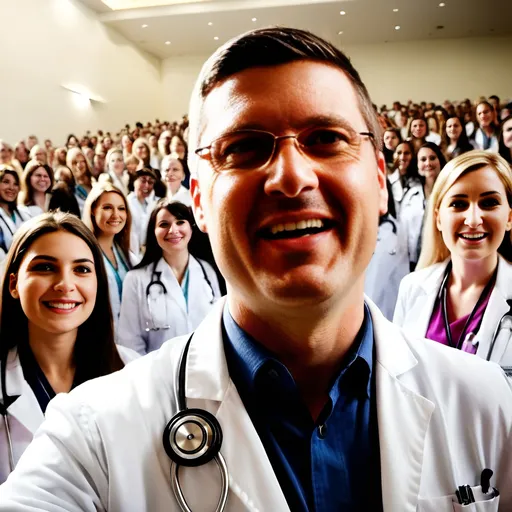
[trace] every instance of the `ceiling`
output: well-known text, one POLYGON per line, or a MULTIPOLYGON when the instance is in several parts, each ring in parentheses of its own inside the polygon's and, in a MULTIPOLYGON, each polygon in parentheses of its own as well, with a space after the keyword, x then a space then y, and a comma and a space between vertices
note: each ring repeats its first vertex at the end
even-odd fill
POLYGON ((307 29, 330 40, 339 46, 431 39, 512 35, 512 0, 266 0, 78 0, 98 13, 99 20, 118 31, 143 50, 161 58, 185 55, 206 55, 211 53, 221 44, 238 34, 254 28, 272 25, 283 25, 307 29))

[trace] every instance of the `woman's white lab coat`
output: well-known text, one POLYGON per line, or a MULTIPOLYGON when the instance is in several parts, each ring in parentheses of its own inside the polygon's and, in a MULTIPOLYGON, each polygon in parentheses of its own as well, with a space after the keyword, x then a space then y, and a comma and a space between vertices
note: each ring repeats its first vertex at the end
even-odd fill
MULTIPOLYGON (((430 320, 445 272, 449 260, 442 262, 412 273, 404 278, 401 284, 395 312, 393 322, 406 330, 419 336, 425 336, 428 329, 430 320)), ((480 329, 476 337, 479 342, 477 353, 478 357, 487 358, 495 330, 500 320, 510 310, 506 300, 512 299, 512 265, 499 255, 498 271, 496 281, 483 317, 480 329)), ((502 366, 512 366, 512 346, 511 333, 503 331, 496 341, 490 360, 498 363, 502 366)))
POLYGON ((168 192, 167 198, 171 201, 181 202, 182 203, 189 207, 193 206, 192 205, 192 199, 191 195, 190 190, 185 187, 181 185, 178 191, 172 196, 170 196, 168 192))
MULTIPOLYGON (((473 140, 475 145, 478 149, 483 150, 484 148, 484 134, 481 128, 477 128, 474 134, 473 140)), ((490 146, 487 151, 495 153, 499 153, 499 141, 497 136, 493 135, 491 138, 490 146)))
POLYGON ((153 194, 145 200, 145 206, 143 206, 137 198, 134 191, 127 196, 127 203, 131 213, 132 221, 130 237, 130 245, 133 252, 138 256, 141 252, 141 248, 145 245, 146 241, 147 229, 150 216, 153 209, 160 198, 155 196, 153 194))
MULTIPOLYGON (((15 465, 31 441, 36 431, 44 420, 44 416, 36 397, 30 386, 25 379, 17 350, 13 348, 9 353, 6 368, 6 389, 8 396, 19 396, 8 408, 7 418, 13 447, 13 452, 15 465)), ((10 471, 10 457, 5 424, 0 415, 0 484, 5 481, 10 471)), ((125 365, 140 356, 136 353, 125 347, 118 346, 119 353, 125 365)), ((3 398, 0 387, 0 402, 3 402, 3 398)))
MULTIPOLYGON (((197 259, 189 256, 188 311, 182 289, 172 270, 163 258, 158 261, 155 272, 161 272, 160 280, 164 283, 167 292, 160 297, 161 303, 158 310, 167 312, 168 316, 166 320, 170 328, 156 331, 146 331, 147 327, 162 326, 161 322, 154 322, 148 304, 147 289, 152 279, 153 264, 129 272, 124 281, 122 302, 117 335, 117 342, 142 354, 158 349, 164 341, 193 331, 211 310, 213 301, 221 297, 217 276, 212 267, 206 261, 200 260, 213 288, 208 285, 197 259)), ((155 310, 153 305, 152 311, 155 317, 155 310)))
MULTIPOLYGON (((382 316, 374 304, 368 303, 373 323, 376 355, 375 369, 383 512, 454 512, 455 491, 459 485, 479 486, 481 470, 487 467, 496 471, 491 483, 499 489, 501 496, 468 511, 496 512, 512 510, 512 389, 498 366, 427 340, 411 339, 382 316)), ((87 382, 69 394, 57 396, 48 407, 45 422, 19 463, 14 473, 0 489, 0 512, 30 512, 36 510, 51 512, 154 512, 180 510, 171 489, 170 460, 163 447, 162 436, 165 425, 176 413, 175 381, 183 349, 188 336, 166 342, 160 349, 130 364, 120 372, 87 382)), ((227 464, 229 488, 226 512, 286 512, 289 508, 259 436, 229 375, 224 352, 221 316, 225 300, 221 300, 196 331, 187 358, 184 394, 189 408, 203 408, 215 415, 223 431, 222 453, 227 464)), ((200 467, 180 468, 179 477, 185 498, 193 511, 214 511, 220 492, 220 475, 214 461, 200 467)))
POLYGON ((409 261, 414 264, 419 260, 419 247, 425 211, 426 201, 422 185, 418 182, 406 191, 400 204, 399 225, 404 232, 407 242, 409 261))
POLYGON ((366 272, 365 279, 365 292, 378 307, 388 320, 392 319, 398 295, 400 283, 404 276, 408 274, 410 270, 406 240, 396 220, 389 215, 379 226, 376 248, 366 272))
MULTIPOLYGON (((111 264, 108 260, 105 255, 103 255, 104 263, 107 275, 109 293, 109 297, 113 318, 115 332, 117 332, 117 328, 118 324, 121 307, 121 296, 119 294, 119 290, 114 271, 111 264)), ((128 269, 137 261, 137 257, 130 251, 129 258, 129 262, 124 258, 124 254, 118 247, 118 252, 122 254, 124 264, 128 269)), ((118 262, 119 267, 120 262, 118 262)))
POLYGON ((0 207, 0 227, 3 233, 5 245, 7 249, 9 249, 13 239, 14 235, 17 230, 24 222, 30 218, 30 217, 27 213, 23 213, 17 209, 14 214, 14 220, 6 213, 4 209, 0 207))

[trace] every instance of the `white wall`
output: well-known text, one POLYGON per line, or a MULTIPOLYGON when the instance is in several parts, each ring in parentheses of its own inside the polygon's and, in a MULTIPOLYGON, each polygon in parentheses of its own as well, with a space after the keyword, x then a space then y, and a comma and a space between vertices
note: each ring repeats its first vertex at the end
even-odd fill
POLYGON ((0 19, 2 23, 0 35, 0 138, 13 144, 32 133, 41 138, 49 137, 57 144, 63 144, 70 131, 81 135, 87 130, 95 131, 99 129, 117 131, 128 122, 152 120, 162 115, 162 89, 160 73, 160 60, 146 55, 120 35, 97 21, 93 12, 72 0, 0 0, 0 19), (78 84, 103 99, 105 103, 93 102, 82 107, 77 106, 78 96, 62 88, 62 84, 78 84))
POLYGON ((476 99, 480 96, 498 95, 501 99, 512 98, 512 37, 452 39, 349 46, 343 48, 354 64, 368 88, 375 103, 389 105, 396 100, 404 102, 411 98, 414 102, 431 101, 439 103, 447 99, 453 100, 476 99))
MULTIPOLYGON (((369 90, 374 102, 379 105, 386 103, 389 107, 395 99, 404 102, 408 100, 441 102, 447 99, 453 100, 474 99, 482 95, 487 96, 496 94, 502 98, 512 98, 512 36, 491 38, 454 39, 348 46, 343 48, 361 75, 369 90)), ((179 117, 186 111, 191 90, 201 67, 208 56, 171 58, 165 59, 162 65, 162 80, 164 88, 164 117, 172 118, 179 117)))

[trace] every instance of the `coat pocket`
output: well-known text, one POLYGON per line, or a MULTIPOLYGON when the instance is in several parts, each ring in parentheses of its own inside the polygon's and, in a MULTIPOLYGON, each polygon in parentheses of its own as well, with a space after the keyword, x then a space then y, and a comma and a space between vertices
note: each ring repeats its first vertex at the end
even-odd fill
POLYGON ((434 498, 423 498, 418 500, 417 512, 498 512, 500 496, 493 497, 491 493, 487 495, 482 493, 481 486, 474 486, 472 490, 475 498, 475 502, 468 505, 463 505, 459 504, 455 494, 451 495, 434 498))

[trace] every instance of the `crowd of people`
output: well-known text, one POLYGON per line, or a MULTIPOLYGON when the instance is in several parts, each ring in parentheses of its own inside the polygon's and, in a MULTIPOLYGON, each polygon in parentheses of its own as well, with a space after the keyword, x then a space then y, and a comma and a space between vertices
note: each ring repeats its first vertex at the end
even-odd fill
MULTIPOLYGON (((309 261, 305 254, 334 233, 341 233, 340 219, 355 235, 340 234, 342 262, 333 266, 332 255, 324 261, 325 290, 336 281, 349 297, 351 274, 343 275, 352 260, 353 272, 365 273, 364 290, 372 302, 346 317, 347 325, 354 321, 357 347, 348 353, 352 361, 363 358, 372 373, 374 352, 371 332, 380 325, 374 304, 400 328, 438 343, 497 363, 512 377, 512 346, 508 332, 501 329, 503 318, 512 314, 512 105, 493 96, 472 101, 432 103, 395 102, 391 108, 361 108, 362 116, 341 98, 354 93, 332 95, 333 107, 348 111, 348 122, 315 111, 308 119, 328 119, 293 134, 276 135, 270 130, 324 104, 307 101, 290 88, 292 74, 305 83, 316 73, 314 83, 329 84, 322 74, 338 72, 318 62, 313 49, 328 44, 309 34, 283 28, 279 51, 293 52, 293 43, 311 68, 298 67, 296 54, 272 64, 272 40, 241 45, 246 53, 254 43, 254 66, 234 72, 251 81, 250 73, 266 73, 259 60, 264 48, 274 74, 265 83, 269 94, 252 92, 263 110, 271 105, 277 117, 263 120, 247 109, 265 129, 226 130, 193 152, 223 184, 205 194, 198 183, 192 200, 188 153, 189 120, 127 125, 119 131, 69 135, 63 147, 33 135, 13 145, 0 139, 0 247, 3 261, 0 320, 0 410, 8 443, 0 442, 0 484, 8 478, 41 424, 51 399, 89 380, 116 372, 141 356, 160 349, 166 340, 191 333, 199 327, 226 291, 222 269, 231 285, 231 304, 223 310, 221 324, 210 332, 223 333, 228 368, 258 430, 267 451, 282 481, 301 472, 289 449, 274 451, 290 427, 260 426, 256 405, 246 400, 252 385, 244 382, 254 361, 265 360, 275 374, 265 385, 285 387, 278 392, 295 394, 295 383, 287 368, 262 346, 254 353, 238 348, 270 330, 270 323, 242 322, 247 308, 234 306, 261 294, 260 314, 268 300, 274 304, 267 312, 269 320, 290 296, 317 287, 314 265, 307 277, 296 270, 309 261), (332 204, 338 193, 345 198, 327 217, 300 217, 300 205, 332 204), (367 184, 352 175, 341 184, 340 171, 366 159, 367 184), (283 139, 293 139, 303 158, 304 170, 286 165, 294 159, 283 139), (264 179, 264 195, 253 204, 254 212, 238 205, 257 197, 245 192, 264 179), (243 215, 258 241, 244 242, 236 221, 243 215), (288 92, 286 107, 278 103, 273 81, 288 92), (379 215, 377 245, 372 244, 372 212, 379 215), (296 283, 281 268, 292 263, 301 280, 296 283), (241 212, 232 216, 234 236, 223 209, 241 212), (269 275, 257 270, 266 265, 281 269, 269 275), (267 166, 276 166, 263 179, 255 174, 267 166), (298 196, 326 193, 308 201, 298 196), (205 231, 220 239, 211 244, 205 231), (219 267, 213 256, 212 245, 216 245, 219 267)), ((326 426, 337 402, 330 393, 328 411, 302 389, 310 415, 306 429, 319 427, 319 439, 327 437, 326 426)), ((320 499, 301 476, 299 483, 282 485, 288 505, 297 511, 320 499)), ((368 98, 356 72, 329 46, 335 61, 368 98)), ((375 402, 364 402, 365 433, 372 421, 375 402)), ((291 339, 294 326, 281 323, 275 339, 291 339)), ((375 439, 369 435, 362 453, 367 461, 375 439)), ((186 361, 191 337, 180 359, 173 353, 172 360, 186 361)), ((364 391, 373 389, 366 369, 364 391)), ((323 323, 330 315, 323 309, 317 312, 323 323)), ((497 383, 498 377, 489 370, 486 379, 497 383)), ((207 380, 213 389, 223 379, 207 380)), ((290 372, 294 374, 294 357, 290 356, 290 372)), ((202 94, 210 94, 205 80, 202 94)))

